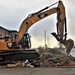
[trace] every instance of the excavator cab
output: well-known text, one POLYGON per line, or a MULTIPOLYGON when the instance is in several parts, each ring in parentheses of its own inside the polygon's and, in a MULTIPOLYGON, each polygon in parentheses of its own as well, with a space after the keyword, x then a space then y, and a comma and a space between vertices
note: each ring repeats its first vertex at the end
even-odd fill
POLYGON ((23 36, 22 40, 21 40, 20 44, 23 49, 28 48, 32 47, 31 46, 31 38, 30 40, 31 36, 27 33, 26 32, 23 36))
MULTIPOLYGON (((21 49, 22 48, 23 49, 32 47, 31 46, 31 42, 30 38, 31 36, 27 33, 26 32, 23 36, 23 37, 18 45, 17 45, 15 41, 9 42, 11 41, 7 41, 7 45, 9 49, 21 49)), ((16 37, 18 35, 15 35, 15 39, 16 37)))

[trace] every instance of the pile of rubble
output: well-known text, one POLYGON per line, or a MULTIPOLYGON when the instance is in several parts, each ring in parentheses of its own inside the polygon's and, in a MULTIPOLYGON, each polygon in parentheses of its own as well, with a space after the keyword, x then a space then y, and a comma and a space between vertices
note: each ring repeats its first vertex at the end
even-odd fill
MULTIPOLYGON (((70 55, 71 56, 69 56, 63 52, 65 50, 55 49, 47 49, 47 50, 40 52, 40 59, 39 60, 35 60, 31 61, 28 60, 21 62, 22 61, 14 62, 10 64, 5 65, 5 67, 32 67, 30 68, 37 67, 75 67, 75 58, 70 55)), ((40 51, 41 51, 41 50, 40 49, 40 51)), ((3 66, 2 65, 2 67, 3 67, 3 66)))
POLYGON ((69 56, 63 52, 65 50, 61 51, 63 50, 52 49, 48 49, 50 50, 44 52, 41 54, 41 58, 43 66, 50 67, 75 67, 75 58, 70 55, 71 56, 69 56))

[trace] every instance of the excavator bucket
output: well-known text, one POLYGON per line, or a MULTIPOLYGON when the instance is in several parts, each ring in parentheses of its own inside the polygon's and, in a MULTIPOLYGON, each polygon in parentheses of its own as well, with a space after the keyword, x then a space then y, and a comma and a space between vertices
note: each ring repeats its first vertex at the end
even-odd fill
POLYGON ((71 39, 66 40, 64 43, 63 43, 66 49, 66 53, 69 54, 70 54, 71 50, 72 49, 74 45, 74 41, 71 39))
POLYGON ((51 33, 56 39, 58 41, 64 45, 66 49, 66 53, 69 54, 70 54, 71 50, 72 49, 74 45, 74 41, 71 39, 65 40, 61 40, 56 33, 51 33))

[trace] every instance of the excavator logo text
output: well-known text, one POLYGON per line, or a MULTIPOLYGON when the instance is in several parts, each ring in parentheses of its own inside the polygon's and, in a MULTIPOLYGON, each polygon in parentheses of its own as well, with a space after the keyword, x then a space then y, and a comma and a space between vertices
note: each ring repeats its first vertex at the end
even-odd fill
POLYGON ((47 14, 42 14, 44 13, 38 15, 38 17, 42 19, 43 18, 49 15, 47 14))

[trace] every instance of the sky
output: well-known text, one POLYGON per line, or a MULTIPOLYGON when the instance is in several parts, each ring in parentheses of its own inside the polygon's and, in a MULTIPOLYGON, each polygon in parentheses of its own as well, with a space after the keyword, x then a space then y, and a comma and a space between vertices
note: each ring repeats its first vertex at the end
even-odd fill
MULTIPOLYGON (((6 28, 7 29, 11 30, 15 30, 19 31, 19 28, 24 19, 29 15, 29 14, 34 13, 48 6, 49 6, 54 3, 58 1, 59 0, 0 0, 0 26, 2 26, 6 28)), ((51 35, 52 32, 56 32, 56 23, 57 21, 56 14, 52 14, 52 15, 47 17, 47 18, 44 19, 39 21, 33 25, 33 26, 29 28, 28 32, 31 36, 32 47, 34 48, 35 47, 44 46, 45 44, 45 36, 44 34, 46 29, 46 38, 47 38, 46 42, 49 47, 55 47, 59 44, 58 43, 55 38, 51 35)), ((66 11, 67 25, 68 35, 67 39, 71 38, 72 39, 75 41, 75 19, 74 21, 75 17, 75 8, 74 10, 75 4, 75 0, 62 0, 65 6, 66 11)), ((58 6, 57 5, 57 4, 53 6, 54 7, 58 6)))

